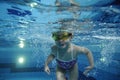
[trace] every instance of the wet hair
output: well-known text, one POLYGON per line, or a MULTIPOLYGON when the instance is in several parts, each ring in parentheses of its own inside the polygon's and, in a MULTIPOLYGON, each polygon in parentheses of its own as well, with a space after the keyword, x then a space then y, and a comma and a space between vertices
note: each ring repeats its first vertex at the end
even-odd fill
POLYGON ((71 37, 69 36, 73 36, 73 33, 66 31, 55 31, 57 32, 53 32, 52 35, 53 37, 55 33, 56 34, 58 35, 58 36, 63 34, 66 33, 67 33, 67 36, 71 37))

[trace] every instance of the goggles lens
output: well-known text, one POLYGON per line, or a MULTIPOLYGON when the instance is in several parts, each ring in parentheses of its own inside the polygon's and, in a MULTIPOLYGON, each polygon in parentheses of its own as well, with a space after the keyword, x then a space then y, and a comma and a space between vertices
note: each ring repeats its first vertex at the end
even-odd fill
POLYGON ((69 34, 71 33, 65 32, 60 33, 62 32, 55 32, 52 34, 52 38, 56 41, 61 40, 67 40, 68 39, 70 35, 69 34))

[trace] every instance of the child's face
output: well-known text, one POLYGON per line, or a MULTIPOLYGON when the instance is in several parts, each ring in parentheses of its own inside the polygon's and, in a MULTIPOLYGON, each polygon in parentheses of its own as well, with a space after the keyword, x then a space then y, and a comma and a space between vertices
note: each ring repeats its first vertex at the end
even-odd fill
POLYGON ((62 40, 55 41, 56 45, 60 48, 65 48, 69 45, 70 41, 69 37, 68 39, 64 40, 60 39, 62 40))
POLYGON ((73 35, 69 35, 72 33, 64 32, 55 32, 55 34, 54 32, 52 36, 55 41, 57 46, 61 48, 65 48, 70 42, 71 36, 73 35))

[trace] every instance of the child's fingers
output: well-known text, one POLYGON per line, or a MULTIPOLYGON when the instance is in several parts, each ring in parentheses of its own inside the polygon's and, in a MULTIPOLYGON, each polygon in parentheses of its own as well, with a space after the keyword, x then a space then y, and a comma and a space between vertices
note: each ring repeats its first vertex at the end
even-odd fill
POLYGON ((86 77, 87 75, 89 71, 90 70, 85 70, 83 73, 86 77))
POLYGON ((47 74, 50 74, 50 70, 47 66, 46 70, 45 70, 47 74))
POLYGON ((48 74, 50 74, 50 70, 49 67, 45 67, 44 71, 48 74))
POLYGON ((86 67, 86 70, 91 70, 92 68, 93 67, 90 66, 86 67))

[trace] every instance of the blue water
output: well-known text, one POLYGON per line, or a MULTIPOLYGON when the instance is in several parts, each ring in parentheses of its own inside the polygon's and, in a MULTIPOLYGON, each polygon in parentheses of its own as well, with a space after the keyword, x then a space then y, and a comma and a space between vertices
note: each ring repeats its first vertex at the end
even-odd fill
POLYGON ((88 74, 88 77, 86 77, 81 73, 83 72, 85 67, 89 65, 87 59, 84 55, 78 57, 79 69, 79 80, 120 80, 120 57, 119 59, 120 53, 120 18, 120 5, 119 1, 115 0, 103 0, 105 1, 99 0, 86 0, 82 1, 80 0, 76 0, 80 5, 80 7, 70 7, 70 6, 69 2, 65 0, 61 0, 62 5, 67 7, 55 7, 54 2, 56 0, 50 0, 48 3, 48 0, 15 0, 11 1, 7 0, 0 0, 0 55, 0 80, 56 80, 55 75, 55 70, 56 62, 54 61, 49 65, 51 70, 51 74, 47 75, 44 71, 44 62, 49 54, 50 54, 50 47, 54 44, 54 40, 50 37, 52 32, 57 30, 62 26, 67 29, 72 31, 74 34, 74 36, 72 40, 73 43, 80 46, 84 46, 88 48, 92 51, 94 59, 95 66, 93 70, 88 74), (18 64, 18 59, 19 57, 23 57, 25 62, 21 64, 19 62, 18 64), (31 5, 32 1, 38 4, 31 5))

